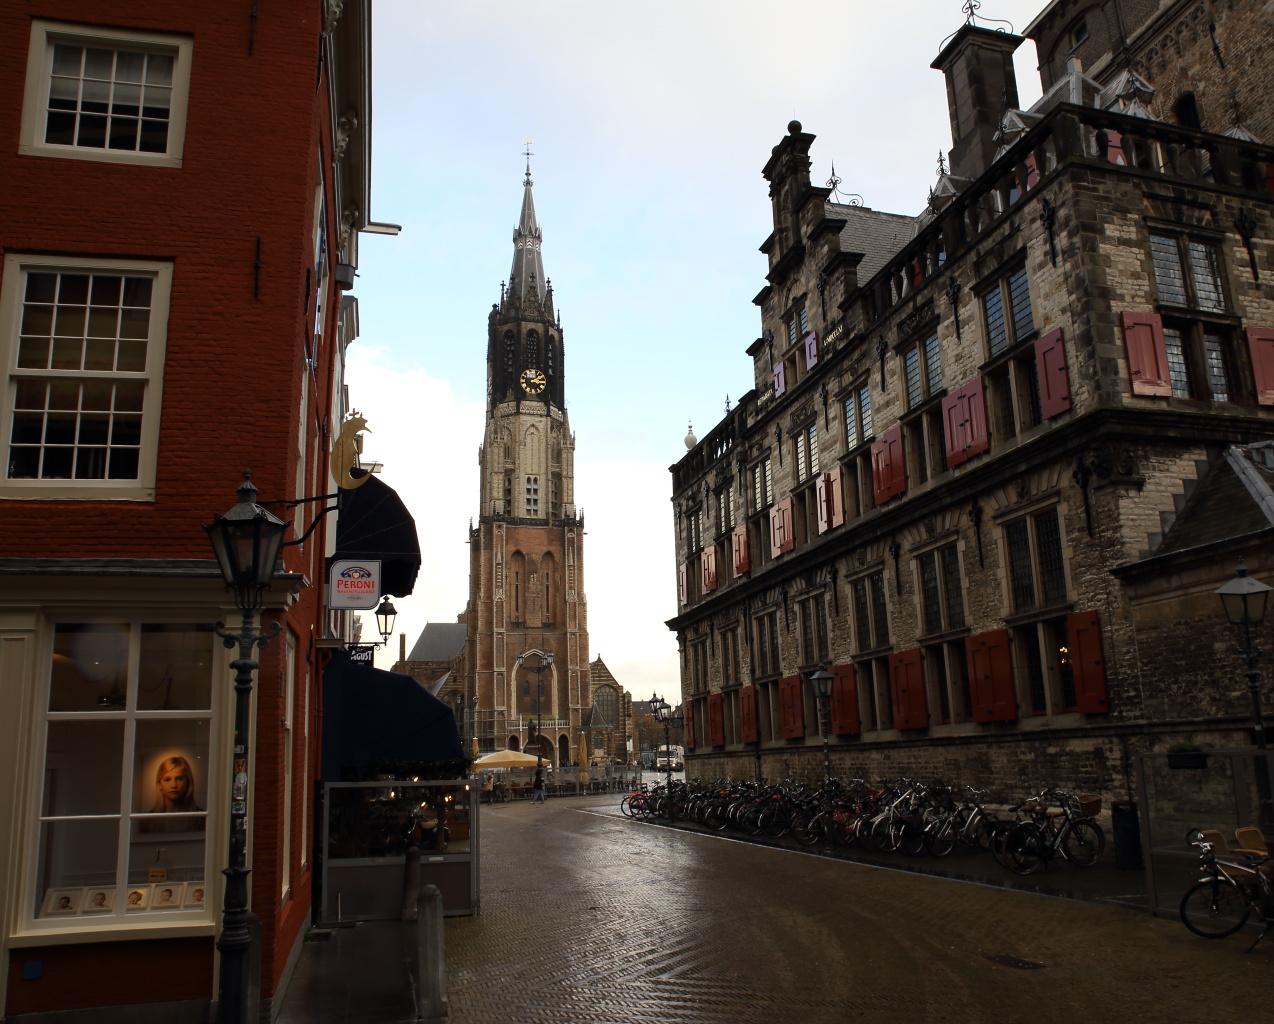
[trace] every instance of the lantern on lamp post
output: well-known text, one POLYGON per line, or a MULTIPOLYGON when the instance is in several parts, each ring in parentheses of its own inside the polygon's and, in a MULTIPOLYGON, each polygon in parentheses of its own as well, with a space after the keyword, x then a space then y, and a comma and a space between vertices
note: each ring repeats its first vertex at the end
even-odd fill
POLYGON ((1215 590, 1222 603, 1229 622, 1243 629, 1243 655, 1252 706, 1255 745, 1261 750, 1267 747, 1261 704, 1261 675, 1256 663, 1261 653, 1253 638, 1253 629, 1261 626, 1266 614, 1271 587, 1248 575, 1246 568, 1240 563, 1234 577, 1215 590))
POLYGON ((255 502, 257 491, 246 468, 237 493, 238 503, 205 527, 226 586, 233 591, 237 608, 242 612, 239 631, 227 630, 222 622, 217 624, 217 632, 228 649, 238 648, 238 657, 230 663, 235 672, 235 725, 231 771, 229 851, 220 936, 216 944, 221 955, 218 988, 218 1024, 247 1024, 252 914, 248 911, 246 859, 249 715, 253 672, 258 666, 253 653, 281 631, 277 622, 267 631, 256 629, 256 616, 273 576, 287 524, 255 502))

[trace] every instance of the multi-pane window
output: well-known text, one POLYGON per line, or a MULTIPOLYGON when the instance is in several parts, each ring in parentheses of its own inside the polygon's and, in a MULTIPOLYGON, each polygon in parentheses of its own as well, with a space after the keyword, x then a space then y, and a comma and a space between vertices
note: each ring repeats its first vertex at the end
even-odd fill
POLYGON ((752 468, 752 481, 753 511, 758 512, 768 507, 773 501, 773 486, 771 464, 771 460, 768 456, 752 468))
POLYGON ((722 681, 723 686, 730 686, 740 681, 742 672, 742 665, 740 659, 740 647, 739 630, 736 626, 722 631, 721 636, 722 681))
POLYGON ((1026 271, 1023 267, 1006 274, 981 296, 989 353, 995 356, 1035 334, 1028 279, 1026 271))
POLYGON ((1009 569, 1009 587, 1012 610, 1018 613, 1065 603, 1067 595, 1058 510, 1054 507, 1041 512, 1011 520, 1004 527, 1009 569))
POLYGON ((516 377, 516 342, 515 337, 512 331, 507 331, 504 336, 504 363, 506 376, 510 379, 516 377))
POLYGON ((702 546, 702 510, 696 509, 687 515, 687 552, 691 554, 699 551, 702 546))
POLYGON ((526 337, 524 347, 524 367, 531 368, 538 368, 539 364, 539 349, 538 332, 531 330, 526 337))
POLYGON ((1214 334, 1205 332, 1203 339, 1203 347, 1209 392, 1211 399, 1219 402, 1230 401, 1230 387, 1225 358, 1225 348, 1220 337, 1214 334))
POLYGON ((561 515, 561 488, 562 482, 560 474, 554 473, 551 477, 551 501, 552 513, 555 515, 561 515))
POLYGON ((537 516, 540 510, 539 485, 538 476, 527 476, 525 484, 525 502, 526 516, 537 516))
POLYGON ((965 623, 963 605, 959 558, 956 544, 952 543, 924 553, 918 559, 921 590, 923 621, 923 631, 927 636, 964 627, 965 623))
POLYGON ((708 659, 708 641, 704 639, 692 644, 690 650, 690 660, 692 692, 698 693, 703 692, 707 689, 708 659))
POLYGON ((888 645, 888 622, 883 569, 857 579, 850 584, 853 597, 855 634, 859 653, 888 645))
POLYGON ((728 487, 716 493, 718 532, 723 533, 735 527, 734 493, 732 488, 728 487))
POLYGON ((863 384, 847 395, 844 400, 844 411, 847 445, 847 450, 852 450, 869 439, 873 433, 872 414, 869 387, 863 384))
POLYGON ((776 675, 780 672, 778 620, 778 612, 772 610, 756 616, 754 620, 755 632, 755 652, 756 662, 753 675, 757 678, 776 675))
POLYGON ((809 322, 805 307, 801 306, 791 314, 787 321, 787 333, 789 345, 795 344, 800 339, 809 333, 809 322))
POLYGON ((154 443, 158 424, 158 392, 163 356, 169 269, 71 268, 11 257, 7 260, 0 343, 11 337, 13 348, 8 358, 13 413, 0 428, 6 450, 7 481, 59 481, 76 485, 92 481, 107 484, 137 483, 153 476, 154 443))
POLYGON ((829 656, 826 604, 824 595, 818 593, 800 602, 799 608, 801 635, 801 661, 803 666, 812 666, 827 661, 829 656))
POLYGON ((33 23, 23 115, 22 151, 103 160, 179 164, 184 137, 185 109, 191 54, 191 41, 182 37, 66 25, 37 19, 33 23))
POLYGON ((1226 305, 1218 253, 1214 244, 1185 236, 1152 234, 1150 238, 1152 260, 1159 300, 1162 304, 1187 307, 1213 312, 1225 311, 1226 305))
POLYGON ((43 791, 39 804, 34 900, 29 912, 40 919, 75 916, 77 925, 96 919, 115 926, 123 918, 203 915, 209 864, 205 832, 215 764, 212 756, 213 672, 220 644, 209 625, 130 622, 61 622, 54 626, 48 691, 39 735, 43 791))
POLYGON ((937 335, 933 334, 903 351, 903 374, 906 390, 908 408, 914 408, 943 388, 943 379, 940 349, 937 335))
POLYGON ((795 437, 796 461, 796 477, 798 482, 808 480, 819 472, 819 444, 816 424, 812 423, 797 431, 795 437))

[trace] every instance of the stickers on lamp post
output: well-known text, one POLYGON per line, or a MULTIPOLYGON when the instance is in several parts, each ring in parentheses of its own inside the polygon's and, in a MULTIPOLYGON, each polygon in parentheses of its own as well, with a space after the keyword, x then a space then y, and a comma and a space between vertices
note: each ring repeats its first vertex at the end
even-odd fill
POLYGON ((371 610, 379 604, 382 575, 380 560, 342 559, 332 563, 329 578, 328 607, 332 609, 371 610))

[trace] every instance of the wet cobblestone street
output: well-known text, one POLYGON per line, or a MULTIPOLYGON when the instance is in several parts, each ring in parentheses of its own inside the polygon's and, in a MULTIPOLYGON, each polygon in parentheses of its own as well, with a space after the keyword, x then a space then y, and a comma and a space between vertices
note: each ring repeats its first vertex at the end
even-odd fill
MULTIPOLYGON (((452 1024, 811 1024, 878 1019, 905 1022, 1016 1022, 1253 1020, 1274 997, 1274 939, 1247 956, 1248 936, 1209 943, 1188 933, 1180 922, 1124 907, 1036 895, 777 849, 638 822, 620 816, 617 795, 482 807, 482 913, 476 918, 449 918, 445 926, 449 998, 452 1024)), ((277 1024, 397 1024, 414 1020, 408 926, 387 922, 337 930, 323 941, 307 943, 277 1024)))
POLYGON ((826 1022, 882 1017, 905 1021, 1189 1020, 1206 1005, 1209 1019, 1244 1019, 1274 996, 1274 941, 1245 957, 1246 939, 1206 942, 1188 933, 1178 922, 1115 906, 1093 905, 890 871, 653 826, 619 817, 614 797, 483 807, 482 915, 447 922, 449 996, 455 1024, 492 1024, 509 1021, 561 1024, 716 1024, 783 1021, 826 1022))

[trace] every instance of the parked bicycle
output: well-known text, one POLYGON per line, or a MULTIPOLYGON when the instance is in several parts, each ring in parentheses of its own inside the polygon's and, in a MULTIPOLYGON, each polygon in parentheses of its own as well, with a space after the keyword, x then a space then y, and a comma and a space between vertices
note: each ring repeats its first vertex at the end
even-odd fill
POLYGON ((1200 850, 1200 878, 1183 893, 1179 909, 1182 922, 1190 931, 1204 938, 1219 939, 1233 935, 1245 926, 1254 913, 1265 926, 1246 952, 1251 952, 1274 927, 1274 884, 1270 881, 1274 868, 1274 857, 1244 855, 1241 862, 1217 857, 1214 847, 1195 832, 1190 843, 1200 850))

